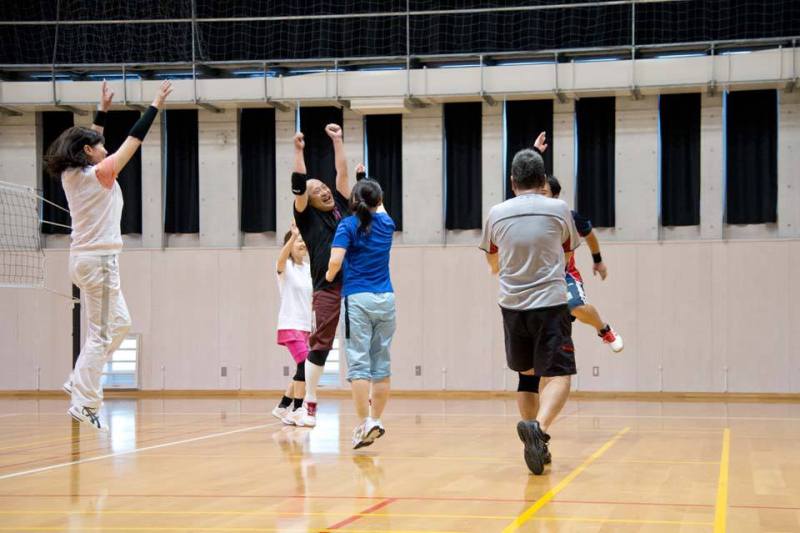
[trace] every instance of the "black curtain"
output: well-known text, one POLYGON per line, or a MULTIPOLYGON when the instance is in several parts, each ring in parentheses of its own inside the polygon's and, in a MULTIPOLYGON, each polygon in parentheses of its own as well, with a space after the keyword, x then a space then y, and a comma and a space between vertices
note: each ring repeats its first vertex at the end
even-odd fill
POLYGON ((256 233, 276 230, 276 195, 275 110, 271 108, 259 108, 257 109, 242 109, 240 119, 240 140, 239 144, 241 167, 241 216, 240 223, 241 231, 248 233, 256 233))
POLYGON ((199 233, 199 172, 198 149, 198 116, 196 110, 172 110, 165 113, 166 142, 165 156, 166 160, 166 186, 165 233, 199 233))
POLYGON ((308 177, 319 179, 325 183, 333 190, 335 186, 335 178, 336 174, 333 144, 323 129, 328 124, 333 123, 343 126, 343 113, 340 108, 332 107, 309 107, 300 109, 300 128, 304 135, 305 141, 305 158, 308 177))
POLYGON ((402 115, 370 115, 366 117, 365 126, 365 133, 367 141, 367 148, 368 176, 377 179, 384 191, 384 204, 389 214, 395 222, 397 230, 402 232, 402 115))
POLYGON ((726 223, 731 224, 746 224, 773 223, 777 221, 777 193, 778 187, 777 164, 777 92, 772 90, 730 92, 727 96, 726 137, 727 200, 726 223))
MULTIPOLYGON (((74 118, 73 113, 64 111, 41 112, 43 158, 49 147, 62 132, 74 125, 74 118)), ((68 203, 62 185, 60 177, 49 176, 43 164, 42 183, 42 197, 68 210, 68 203)), ((67 226, 71 226, 71 218, 69 214, 47 203, 43 203, 42 216, 44 220, 67 226)), ((69 229, 44 223, 40 226, 43 234, 67 234, 72 233, 69 229)))
POLYGON ((576 102, 576 113, 578 146, 577 167, 577 207, 581 214, 590 218, 595 227, 614 227, 615 220, 615 97, 603 97, 601 98, 582 98, 576 102))
POLYGON ((700 221, 700 162, 701 156, 700 145, 701 93, 662 95, 660 100, 661 170, 661 225, 666 226, 685 226, 698 225, 700 221))
MULTIPOLYGON (((124 200, 124 206, 121 221, 121 233, 126 234, 142 234, 142 168, 141 149, 139 149, 119 174, 118 181, 121 188, 124 200)), ((109 154, 117 151, 128 135, 131 128, 139 118, 140 113, 133 111, 111 111, 108 115, 107 122, 104 130, 105 146, 109 154)))
POLYGON ((482 214, 482 159, 481 155, 482 117, 482 103, 460 103, 444 104, 445 161, 446 175, 446 229, 480 229, 482 214))
POLYGON ((547 173, 552 175, 553 167, 553 100, 524 100, 522 101, 507 101, 505 105, 506 123, 506 163, 503 181, 506 192, 506 199, 513 197, 513 192, 509 182, 513 157, 520 150, 532 147, 538 135, 544 131, 546 135, 548 147, 544 155, 544 160, 547 173))

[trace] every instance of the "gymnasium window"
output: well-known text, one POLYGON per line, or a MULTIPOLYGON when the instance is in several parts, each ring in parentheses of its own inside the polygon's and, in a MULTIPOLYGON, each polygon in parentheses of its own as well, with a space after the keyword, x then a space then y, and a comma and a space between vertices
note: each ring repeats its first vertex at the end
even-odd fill
POLYGON ((663 95, 659 98, 661 162, 661 222, 663 226, 685 226, 698 225, 700 221, 700 173, 701 157, 700 144, 701 98, 700 93, 663 95))
POLYGON ((731 224, 777 223, 777 193, 778 189, 777 146, 778 101, 776 90, 759 90, 755 91, 736 91, 725 94, 724 99, 726 126, 725 131, 726 175, 726 223, 731 224))
POLYGON ((103 373, 101 383, 104 388, 138 389, 138 367, 140 340, 140 337, 137 333, 127 336, 105 365, 103 369, 103 373))
POLYGON ((275 111, 272 107, 258 109, 242 109, 240 117, 240 134, 241 188, 241 213, 240 226, 242 232, 251 233, 276 231, 276 200, 275 111))
MULTIPOLYGON (((65 111, 41 112, 42 144, 42 158, 52 143, 64 130, 74 126, 74 117, 72 112, 65 111)), ((46 223, 41 225, 41 232, 47 234, 70 234, 71 217, 69 213, 52 205, 42 202, 42 218, 47 221, 56 223, 67 227, 58 226, 46 223)), ((68 209, 68 204, 60 179, 50 176, 43 164, 42 169, 42 196, 49 201, 59 205, 64 209, 68 209)))
POLYGON ((397 231, 402 231, 403 214, 402 201, 402 115, 369 115, 365 117, 364 125, 365 129, 365 160, 368 176, 376 178, 384 192, 384 205, 395 223, 397 231))
POLYGON ((506 199, 513 197, 513 192, 509 182, 513 157, 519 151, 526 148, 531 148, 539 134, 544 131, 546 135, 548 147, 544 154, 544 160, 547 174, 553 174, 553 100, 530 100, 506 101, 504 110, 505 124, 505 163, 502 177, 503 181, 506 199))
POLYGON ((165 219, 165 233, 199 233, 199 161, 198 138, 198 117, 197 110, 169 110, 164 113, 165 134, 166 184, 165 219))
POLYGON ((615 223, 615 97, 601 97, 599 98, 582 98, 576 101, 575 108, 576 115, 577 161, 577 211, 590 218, 595 227, 614 227, 615 223))
POLYGON ((482 102, 473 103, 453 103, 444 105, 445 209, 446 229, 451 230, 480 229, 482 216, 482 102))

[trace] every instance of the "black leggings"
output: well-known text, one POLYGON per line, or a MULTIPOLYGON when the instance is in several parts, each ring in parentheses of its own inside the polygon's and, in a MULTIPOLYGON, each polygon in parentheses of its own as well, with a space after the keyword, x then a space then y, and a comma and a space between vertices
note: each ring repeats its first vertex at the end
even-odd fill
POLYGON ((298 363, 296 372, 293 378, 293 381, 300 382, 305 382, 305 362, 302 362, 298 363))

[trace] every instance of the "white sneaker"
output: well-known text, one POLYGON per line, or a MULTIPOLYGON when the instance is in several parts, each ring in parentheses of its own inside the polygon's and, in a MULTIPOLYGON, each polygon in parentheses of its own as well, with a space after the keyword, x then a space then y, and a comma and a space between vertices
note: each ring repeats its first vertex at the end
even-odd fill
POLYGON ((598 334, 598 335, 604 343, 609 345, 613 352, 617 353, 622 351, 624 347, 624 343, 622 338, 611 326, 607 325, 607 331, 603 334, 598 334))
POLYGON ((90 426, 101 432, 107 432, 108 430, 107 426, 101 422, 96 410, 91 408, 85 407, 81 408, 73 405, 69 408, 68 413, 71 417, 77 421, 90 426))
POLYGON ((385 430, 380 422, 376 420, 368 419, 354 429, 353 436, 353 448, 357 449, 371 445, 376 439, 381 437, 385 432, 385 430))
POLYGON ((280 405, 276 405, 274 409, 273 409, 271 413, 272 415, 280 420, 283 420, 287 415, 290 412, 288 408, 280 407, 280 405))
POLYGON ((295 426, 302 427, 314 427, 316 424, 316 417, 309 414, 307 409, 304 405, 293 412, 292 419, 295 426))
POLYGON ((298 410, 291 411, 287 407, 287 412, 281 419, 282 423, 288 426, 296 426, 295 417, 298 410))
POLYGON ((72 381, 70 377, 64 384, 63 383, 62 389, 67 395, 71 396, 72 394, 72 381))

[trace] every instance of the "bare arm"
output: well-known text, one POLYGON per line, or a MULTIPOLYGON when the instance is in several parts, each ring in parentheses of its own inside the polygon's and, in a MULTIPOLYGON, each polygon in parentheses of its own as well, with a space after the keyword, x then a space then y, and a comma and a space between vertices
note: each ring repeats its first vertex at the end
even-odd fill
POLYGON ((293 223, 291 229, 292 235, 280 251, 277 262, 277 273, 281 274, 285 271, 286 263, 291 254, 291 251, 296 241, 299 234, 299 230, 293 223))
POLYGON ((326 279, 329 283, 333 281, 340 270, 346 254, 346 249, 334 247, 331 251, 328 269, 326 273, 326 279))
POLYGON ((339 125, 333 124, 326 125, 325 131, 332 140, 335 154, 336 178, 336 187, 339 193, 348 199, 351 191, 349 183, 348 168, 346 156, 344 148, 343 135, 342 129, 339 125))
POLYGON ((499 255, 496 253, 485 253, 486 260, 490 268, 490 273, 493 275, 497 275, 499 272, 499 255))
MULTIPOLYGON (((600 245, 594 230, 593 230, 584 238, 594 258, 595 255, 600 256, 600 245)), ((604 281, 608 275, 607 268, 603 261, 593 262, 593 274, 595 275, 599 274, 604 281)))
MULTIPOLYGON (((294 137, 294 161, 293 172, 296 173, 305 175, 307 172, 304 157, 304 150, 305 144, 303 132, 297 132, 294 137)), ((308 193, 304 190, 303 194, 295 195, 294 205, 296 210, 301 213, 304 212, 308 204, 308 193)))
MULTIPOLYGON (((130 160, 142 144, 141 140, 132 136, 128 136, 117 151, 114 153, 116 172, 120 172, 130 160)), ((172 87, 170 81, 164 81, 161 85, 158 92, 151 105, 155 108, 159 110, 163 107, 164 102, 167 97, 172 91, 172 87)))
MULTIPOLYGON (((104 79, 102 83, 101 94, 101 99, 98 105, 98 110, 103 113, 107 113, 110 108, 114 94, 114 92, 108 87, 107 83, 104 79)), ((104 126, 95 123, 90 127, 95 131, 103 135, 104 126)))

